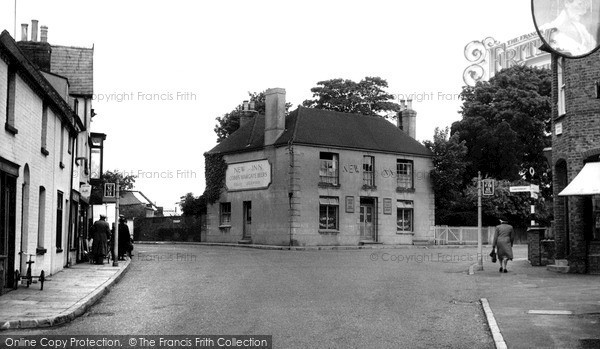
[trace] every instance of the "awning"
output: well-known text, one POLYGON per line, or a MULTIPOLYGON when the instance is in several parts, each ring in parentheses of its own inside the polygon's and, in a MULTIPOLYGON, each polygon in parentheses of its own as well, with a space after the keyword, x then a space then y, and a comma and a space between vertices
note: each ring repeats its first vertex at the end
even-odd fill
POLYGON ((561 193, 557 194, 560 196, 591 195, 600 195, 600 162, 586 163, 583 168, 561 193))

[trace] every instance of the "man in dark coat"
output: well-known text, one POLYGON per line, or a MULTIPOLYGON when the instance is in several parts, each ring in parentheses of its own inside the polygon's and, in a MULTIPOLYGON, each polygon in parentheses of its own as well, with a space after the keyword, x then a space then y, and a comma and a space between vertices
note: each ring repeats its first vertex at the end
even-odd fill
POLYGON ((108 253, 108 237, 110 234, 110 227, 106 220, 106 215, 101 214, 99 220, 94 223, 91 229, 91 236, 93 240, 92 244, 92 248, 91 252, 96 264, 104 264, 104 259, 108 253))
POLYGON ((500 225, 496 226, 494 239, 493 243, 493 247, 496 248, 497 246, 497 257, 500 262, 500 272, 507 272, 506 266, 508 261, 513 259, 513 252, 512 248, 514 240, 515 235, 513 227, 504 219, 500 219, 500 225))
POLYGON ((120 215, 119 223, 118 228, 118 252, 119 258, 124 260, 126 255, 129 255, 130 251, 130 245, 131 241, 130 236, 130 232, 127 223, 127 219, 122 215, 120 215))

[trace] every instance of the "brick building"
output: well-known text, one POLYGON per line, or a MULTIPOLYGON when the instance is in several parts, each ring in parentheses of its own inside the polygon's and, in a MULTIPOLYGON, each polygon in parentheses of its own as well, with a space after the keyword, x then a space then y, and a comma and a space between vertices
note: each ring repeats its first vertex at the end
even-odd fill
POLYGON ((217 202, 207 207, 207 242, 232 242, 279 245, 356 245, 364 243, 411 244, 416 240, 424 241, 433 240, 434 212, 434 196, 428 175, 432 168, 431 153, 414 138, 416 112, 404 109, 397 126, 380 117, 351 114, 300 107, 285 117, 285 90, 278 88, 266 91, 266 111, 264 116, 243 117, 239 129, 206 154, 221 156, 226 164, 225 185, 217 202))
POLYGON ((554 210, 554 225, 557 259, 568 259, 570 272, 600 274, 600 101, 599 97, 600 61, 600 51, 584 58, 571 59, 554 56, 552 61, 553 79, 553 106, 552 131, 554 210))
POLYGON ((68 80, 57 75, 48 78, 27 57, 7 31, 0 33, 0 111, 3 115, 4 127, 0 135, 0 235, 0 272, 2 287, 12 287, 15 270, 25 271, 27 257, 33 254, 33 274, 39 274, 40 270, 52 274, 75 261, 77 249, 76 235, 78 218, 77 204, 79 195, 73 184, 74 174, 81 170, 77 162, 77 155, 79 151, 78 135, 86 130, 85 125, 66 100, 68 80))

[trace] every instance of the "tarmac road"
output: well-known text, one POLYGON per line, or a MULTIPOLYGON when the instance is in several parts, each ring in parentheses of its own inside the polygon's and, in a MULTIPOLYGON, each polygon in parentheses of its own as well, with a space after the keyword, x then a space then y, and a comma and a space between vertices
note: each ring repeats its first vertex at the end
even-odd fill
POLYGON ((386 249, 335 251, 280 251, 193 245, 136 245, 135 255, 126 276, 103 298, 81 317, 63 326, 41 330, 21 330, 18 334, 148 335, 152 334, 221 335, 273 335, 273 348, 460 348, 494 348, 479 301, 481 290, 477 284, 477 278, 467 275, 468 267, 475 262, 475 248, 455 249, 386 249))

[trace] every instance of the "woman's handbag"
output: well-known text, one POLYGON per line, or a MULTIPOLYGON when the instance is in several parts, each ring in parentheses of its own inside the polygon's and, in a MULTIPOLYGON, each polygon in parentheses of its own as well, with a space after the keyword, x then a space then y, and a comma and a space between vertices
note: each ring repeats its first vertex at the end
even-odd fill
POLYGON ((492 249, 491 253, 489 254, 492 259, 492 263, 496 263, 497 259, 497 257, 495 249, 492 249))

